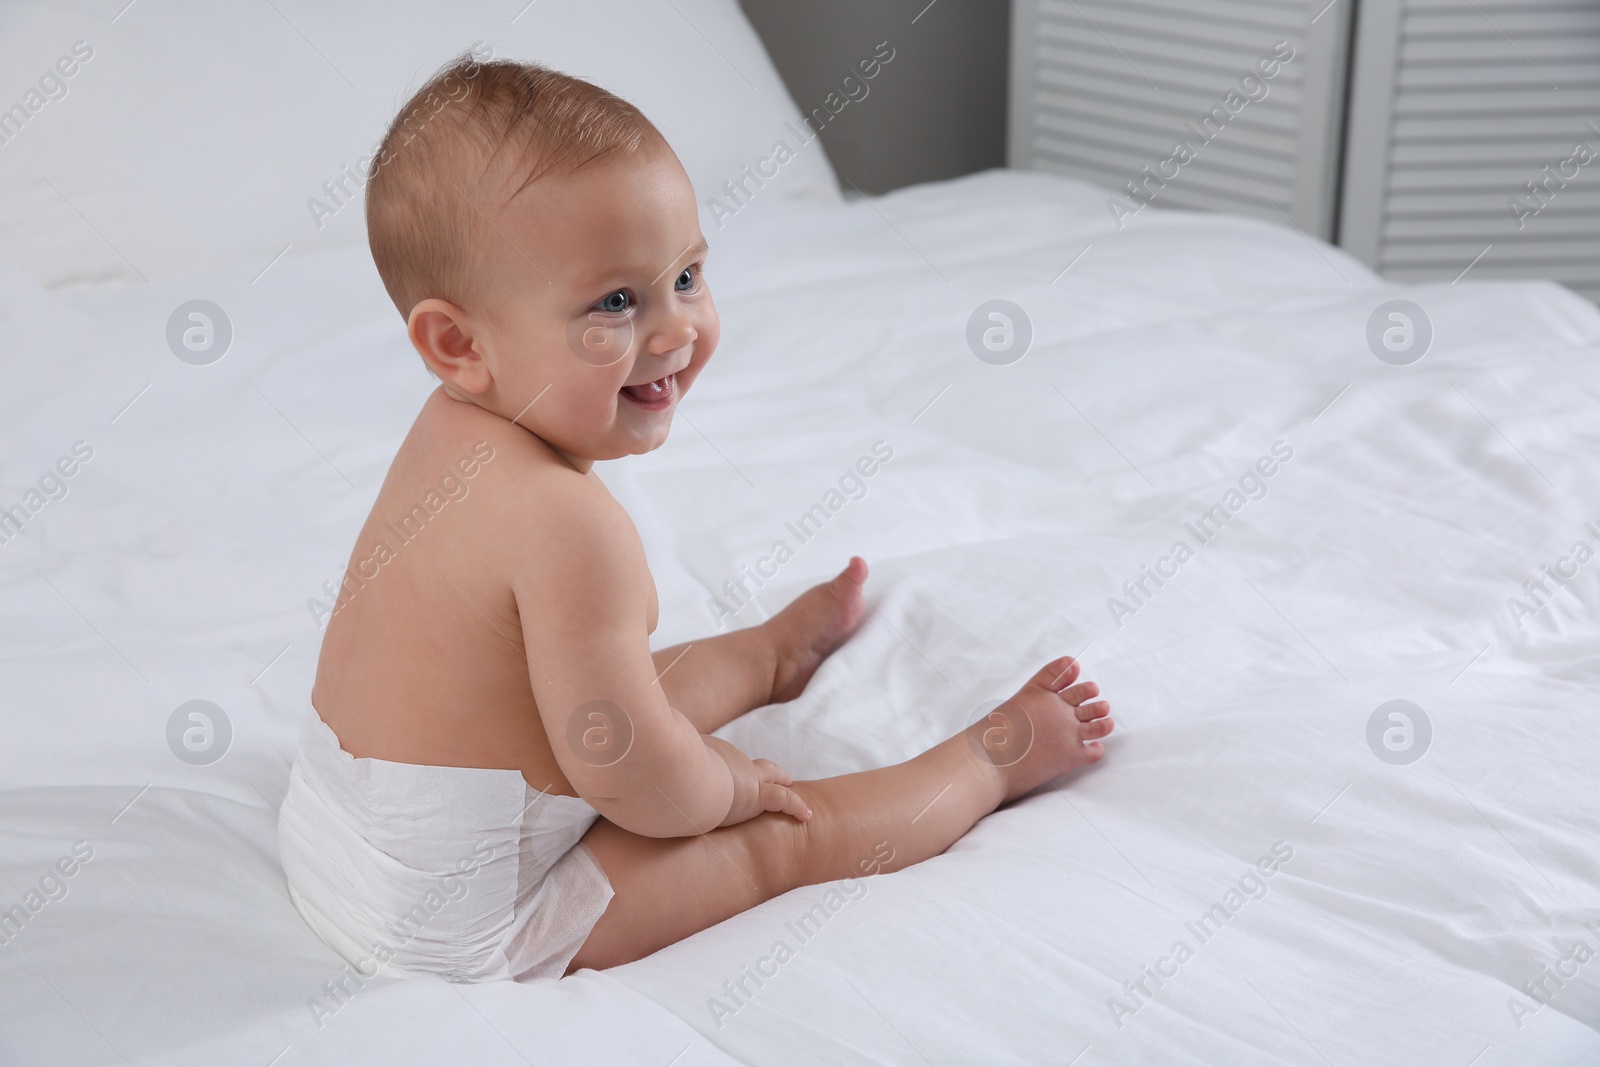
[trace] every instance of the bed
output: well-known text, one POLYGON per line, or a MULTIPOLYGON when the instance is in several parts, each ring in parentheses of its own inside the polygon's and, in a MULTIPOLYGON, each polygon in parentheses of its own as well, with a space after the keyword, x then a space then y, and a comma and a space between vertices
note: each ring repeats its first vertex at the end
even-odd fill
MULTIPOLYGON (((1600 733, 1593 716, 1600 675, 1600 312, 1565 289, 1544 283, 1387 284, 1335 248, 1265 222, 1152 209, 1119 230, 1098 187, 1036 173, 998 171, 844 202, 819 164, 707 230, 724 340, 660 452, 601 470, 639 525, 661 594, 660 646, 755 622, 859 553, 873 564, 870 620, 796 703, 753 712, 722 735, 807 777, 899 761, 974 720, 1054 654, 1078 654, 1113 702, 1120 727, 1103 762, 994 813, 942 856, 888 877, 793 892, 635 964, 547 983, 458 986, 430 979, 354 981, 291 908, 276 859, 276 814, 316 661, 322 583, 336 580, 396 445, 431 387, 358 241, 301 242, 273 262, 274 220, 163 260, 80 203, 124 248, 44 249, 0 275, 0 508, 25 507, 21 533, 1 525, 0 1061, 8 1064, 731 1063, 1527 1065, 1600 1063, 1600 733), (231 336, 221 358, 177 359, 167 331, 176 309, 200 298, 224 309, 231 336), (862 456, 889 453, 869 479, 843 480, 862 456), (783 539, 793 558, 763 565, 783 539)), ((780 115, 796 114, 734 6, 708 2, 655 11, 646 30, 694 49, 724 88, 755 77, 780 115)), ((571 30, 579 16, 544 3, 488 34, 512 52, 526 26, 571 30)), ((698 185, 765 135, 688 159, 698 185)), ((17 241, 41 224, 13 205, 4 224, 17 241)))

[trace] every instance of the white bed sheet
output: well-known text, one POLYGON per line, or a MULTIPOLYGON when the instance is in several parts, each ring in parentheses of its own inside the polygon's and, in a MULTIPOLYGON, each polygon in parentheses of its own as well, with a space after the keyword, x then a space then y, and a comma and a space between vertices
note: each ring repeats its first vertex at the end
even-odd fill
POLYGON ((1594 719, 1600 567, 1591 565, 1519 629, 1505 602, 1600 520, 1600 312, 1553 284, 1385 285, 1338 251, 1260 222, 1150 210, 1117 232, 1098 189, 1039 175, 996 172, 843 206, 758 203, 717 236, 709 275, 725 319, 723 347, 660 453, 603 471, 640 525, 661 590, 663 645, 713 629, 708 602, 881 439, 894 455, 737 617, 746 624, 858 552, 873 562, 873 618, 796 704, 756 712, 725 735, 810 777, 900 760, 952 732, 1058 652, 1079 653, 1115 704, 1120 727, 1101 766, 990 816, 944 856, 859 889, 802 945, 791 928, 827 891, 799 890, 635 965, 552 984, 464 988, 427 981, 371 983, 318 1027, 306 1002, 339 967, 288 906, 274 854, 273 823, 320 636, 304 601, 338 573, 398 441, 430 386, 362 254, 343 250, 286 261, 253 286, 254 264, 182 285, 110 295, 49 296, 14 276, 0 285, 0 507, 82 439, 95 457, 0 555, 1 771, 0 905, 10 906, 80 839, 95 855, 0 951, 0 1063, 429 1062, 828 1063, 1582 1064, 1600 1061, 1600 963, 1583 962, 1539 1011, 1517 988, 1600 934, 1600 730, 1594 719), (1106 604, 1280 439, 1295 453, 1254 500, 1119 629, 1106 604), (209 368, 179 364, 162 340, 170 310, 194 296, 218 301, 234 321, 233 349, 209 368), (995 296, 1022 304, 1036 333, 1029 355, 1007 368, 979 363, 963 340, 968 313, 995 296), (1373 308, 1401 295, 1425 307, 1436 331, 1430 354, 1409 368, 1380 363, 1363 338, 1373 308), (207 768, 183 765, 165 747, 172 709, 199 697, 223 706, 236 732, 228 755, 207 768), (1426 708, 1434 738, 1420 762, 1391 767, 1367 748, 1368 716, 1396 697, 1426 708), (1294 856, 1204 945, 1186 929, 1280 841, 1294 856), (781 939, 795 954, 727 1018, 709 1004, 781 939), (1123 990, 1182 938, 1196 951, 1148 1002, 1123 990))

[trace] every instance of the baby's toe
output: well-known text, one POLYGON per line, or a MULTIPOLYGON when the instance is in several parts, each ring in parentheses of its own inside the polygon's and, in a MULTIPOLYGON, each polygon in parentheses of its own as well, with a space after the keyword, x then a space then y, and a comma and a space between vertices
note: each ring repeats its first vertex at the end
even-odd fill
POLYGON ((1048 663, 1030 680, 1030 684, 1036 684, 1052 692, 1059 693, 1076 679, 1081 668, 1078 663, 1072 656, 1063 656, 1048 663))
POLYGON ((868 574, 867 564, 862 558, 853 556, 845 568, 829 584, 833 592, 841 598, 851 598, 860 595, 868 574))
POLYGON ((1110 703, 1104 700, 1081 704, 1075 709, 1076 715, 1080 722, 1088 722, 1092 720, 1102 718, 1110 713, 1110 703))
POLYGON ((1114 728, 1114 721, 1108 715, 1083 724, 1079 729, 1079 735, 1080 739, 1087 742, 1108 736, 1114 728))
POLYGON ((1062 700, 1071 705, 1079 705, 1099 695, 1100 691, 1096 682, 1086 681, 1061 690, 1058 694, 1062 700))

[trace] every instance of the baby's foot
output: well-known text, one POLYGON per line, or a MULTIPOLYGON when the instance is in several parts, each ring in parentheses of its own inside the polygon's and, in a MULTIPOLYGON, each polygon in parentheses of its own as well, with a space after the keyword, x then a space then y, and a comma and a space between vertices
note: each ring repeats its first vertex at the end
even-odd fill
POLYGON ((1084 764, 1095 762, 1105 756, 1102 741, 1114 728, 1108 701, 1093 699, 1099 695, 1099 685, 1091 681, 1076 683, 1081 667, 1071 656, 1064 656, 1046 665, 1011 698, 966 731, 979 754, 999 768, 1005 782, 1005 800, 1009 801, 1084 764))
POLYGON ((765 624, 773 638, 776 654, 776 665, 770 703, 783 703, 796 699, 803 691, 820 664, 852 635, 862 622, 867 606, 861 590, 869 569, 860 557, 852 557, 846 569, 831 581, 814 587, 799 597, 765 624))

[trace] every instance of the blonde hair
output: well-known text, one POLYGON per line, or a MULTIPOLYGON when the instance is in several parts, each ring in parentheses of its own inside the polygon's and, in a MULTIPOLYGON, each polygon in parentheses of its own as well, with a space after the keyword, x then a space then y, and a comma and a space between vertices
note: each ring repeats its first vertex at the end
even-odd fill
POLYGON ((484 242, 502 240, 486 220, 481 188, 492 167, 505 177, 490 188, 505 190, 504 203, 546 175, 579 171, 615 154, 635 152, 647 144, 666 144, 658 129, 633 105, 597 85, 535 64, 501 60, 483 62, 469 51, 439 71, 403 105, 380 144, 369 171, 365 207, 370 251, 389 295, 404 317, 421 300, 434 296, 462 305, 484 242))

